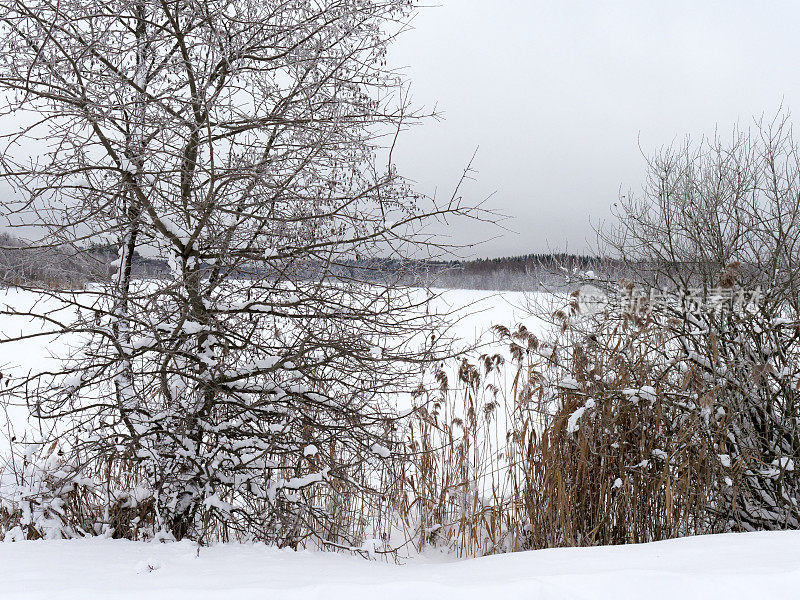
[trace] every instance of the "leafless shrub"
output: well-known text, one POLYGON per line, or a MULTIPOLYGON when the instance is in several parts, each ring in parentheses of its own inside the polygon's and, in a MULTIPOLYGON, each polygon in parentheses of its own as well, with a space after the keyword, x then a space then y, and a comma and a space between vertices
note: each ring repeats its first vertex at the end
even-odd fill
POLYGON ((727 479, 736 485, 721 485, 716 510, 729 514, 734 528, 749 529, 799 527, 798 499, 800 483, 793 467, 800 454, 797 321, 800 297, 800 154, 787 116, 780 115, 773 120, 758 122, 752 131, 736 131, 729 141, 718 137, 657 152, 649 164, 647 184, 640 194, 628 194, 618 205, 618 226, 601 235, 608 248, 629 265, 639 265, 634 285, 649 289, 692 292, 692 302, 665 302, 656 308, 673 343, 663 349, 663 359, 685 363, 686 386, 707 402, 712 415, 723 414, 727 432, 718 450, 732 470, 727 479), (748 302, 736 302, 740 293, 748 302))

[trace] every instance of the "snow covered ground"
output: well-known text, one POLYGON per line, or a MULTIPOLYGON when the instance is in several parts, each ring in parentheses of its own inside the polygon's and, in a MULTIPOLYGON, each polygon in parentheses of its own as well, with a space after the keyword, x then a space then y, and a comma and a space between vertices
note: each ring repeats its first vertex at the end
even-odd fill
MULTIPOLYGON (((481 351, 487 351, 494 337, 488 332, 494 324, 501 324, 511 328, 523 321, 531 328, 542 327, 541 323, 529 314, 528 302, 533 297, 520 292, 498 292, 471 290, 436 290, 437 296, 430 302, 431 313, 452 314, 453 327, 447 332, 447 336, 456 340, 456 347, 468 346, 478 342, 486 342, 481 351)), ((60 358, 69 355, 70 345, 76 341, 68 336, 41 336, 11 343, 0 343, 0 372, 5 377, 14 377, 48 368, 56 368, 60 358)), ((14 288, 0 289, 0 310, 42 311, 44 306, 51 310, 60 306, 54 298, 14 288)), ((47 326, 31 317, 0 315, 0 336, 32 335, 41 331, 47 326)), ((0 453, 5 446, 4 440, 11 433, 7 426, 10 422, 17 435, 26 427, 28 409, 24 406, 11 406, 6 412, 0 411, 0 453)), ((503 351, 503 348, 494 347, 491 352, 503 351)), ((453 369, 457 370, 457 362, 453 362, 453 369)), ((404 399, 398 399, 400 405, 404 399)))
MULTIPOLYGON (((469 344, 480 338, 492 325, 501 324, 511 327, 524 320, 529 327, 535 327, 535 321, 528 312, 527 305, 531 298, 545 297, 543 294, 528 295, 521 292, 496 292, 476 290, 434 290, 437 295, 431 302, 430 310, 440 314, 451 313, 455 323, 449 334, 469 344)), ((46 335, 8 344, 0 344, 0 369, 12 373, 22 371, 26 372, 34 366, 41 367, 44 360, 48 365, 55 356, 64 354, 66 342, 46 335)), ((0 309, 13 308, 21 312, 56 308, 58 304, 53 298, 14 288, 0 288, 0 309)), ((0 315, 0 331, 6 336, 35 333, 45 326, 31 317, 0 315)))
MULTIPOLYGON (((473 290, 436 290, 437 296, 431 303, 430 311, 441 313, 452 313, 455 324, 449 334, 468 343, 475 341, 494 324, 503 324, 512 328, 517 322, 532 320, 525 307, 530 297, 520 292, 497 292, 473 290)), ((47 336, 6 344, 0 344, 0 369, 12 373, 22 371, 27 372, 32 366, 41 367, 43 361, 49 364, 53 357, 64 353, 66 341, 47 336)), ((52 310, 59 304, 52 298, 14 288, 0 288, 0 309, 13 308, 21 312, 34 310, 42 312, 44 306, 52 310)), ((44 324, 29 317, 0 315, 0 331, 6 336, 34 333, 43 329, 44 324)))
POLYGON ((0 599, 41 599, 230 599, 234 600, 286 598, 337 600, 342 599, 432 599, 485 600, 526 598, 547 600, 575 598, 590 599, 792 599, 800 596, 800 532, 770 532, 696 537, 642 545, 537 551, 455 561, 439 556, 420 558, 401 566, 335 554, 279 550, 258 545, 222 545, 200 549, 189 543, 157 544, 102 539, 0 543, 0 599))

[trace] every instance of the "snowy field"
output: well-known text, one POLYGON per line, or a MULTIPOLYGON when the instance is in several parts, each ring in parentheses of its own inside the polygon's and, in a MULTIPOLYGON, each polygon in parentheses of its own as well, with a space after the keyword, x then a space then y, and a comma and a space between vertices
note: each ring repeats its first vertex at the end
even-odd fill
MULTIPOLYGON (((511 327, 519 321, 533 321, 526 307, 532 296, 521 292, 497 292, 474 290, 434 290, 438 295, 431 303, 430 311, 441 313, 452 313, 455 324, 450 334, 466 343, 470 343, 478 339, 494 324, 502 324, 511 327)), ((40 367, 51 360, 53 356, 63 353, 65 342, 48 337, 37 337, 11 344, 0 344, 0 370, 15 372, 26 371, 33 365, 40 367)), ((43 306, 56 307, 56 302, 51 298, 46 298, 38 294, 13 288, 0 289, 0 307, 12 307, 20 311, 43 311, 43 306)), ((5 336, 33 333, 42 327, 32 319, 22 316, 0 316, 0 331, 5 336)))
POLYGON ((70 599, 182 600, 226 599, 237 600, 285 598, 337 600, 446 599, 470 600, 531 599, 666 599, 794 599, 800 594, 800 532, 770 532, 696 537, 642 545, 534 551, 457 561, 435 556, 422 557, 407 564, 399 565, 328 553, 296 552, 255 545, 224 545, 198 549, 191 543, 158 544, 98 539, 63 541, 40 541, 0 544, 0 597, 5 600, 70 599))
MULTIPOLYGON (((452 314, 453 327, 446 334, 455 340, 456 349, 479 343, 479 351, 502 352, 502 348, 492 345, 493 337, 490 332, 492 325, 499 324, 512 328, 519 322, 525 322, 528 327, 535 331, 542 328, 541 322, 529 314, 528 304, 538 296, 517 292, 498 292, 471 290, 434 290, 438 295, 431 301, 429 309, 432 313, 452 314)), ((58 358, 68 355, 70 341, 69 337, 40 336, 21 341, 0 345, 0 371, 5 377, 21 376, 31 371, 36 371, 58 365, 58 358)), ((0 290, 0 306, 7 310, 12 307, 21 312, 41 312, 43 307, 55 308, 58 304, 55 300, 35 293, 12 288, 0 290)), ((42 324, 28 317, 0 315, 0 333, 4 336, 30 335, 42 330, 42 324)), ((9 409, 8 418, 18 435, 25 426, 28 408, 20 406, 9 409)), ((4 414, 0 411, 0 453, 4 437, 9 433, 4 414)))

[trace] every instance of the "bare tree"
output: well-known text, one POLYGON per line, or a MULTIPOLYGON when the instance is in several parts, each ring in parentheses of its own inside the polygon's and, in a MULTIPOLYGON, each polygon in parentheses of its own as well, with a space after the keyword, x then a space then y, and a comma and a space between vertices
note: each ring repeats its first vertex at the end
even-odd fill
POLYGON ((320 487, 351 484, 353 470, 391 457, 392 395, 414 387, 413 376, 434 357, 427 334, 437 323, 421 309, 426 296, 400 286, 402 268, 376 276, 373 259, 433 255, 447 248, 427 231, 427 222, 476 213, 455 196, 443 205, 414 193, 392 164, 392 148, 401 129, 422 116, 408 107, 401 77, 386 68, 386 47, 414 6, 405 0, 326 0, 311 3, 280 0, 1 0, 0 84, 17 127, 5 136, 1 175, 15 186, 20 200, 3 207, 10 223, 38 227, 40 246, 66 245, 80 252, 94 242, 112 243, 118 251, 113 280, 77 290, 53 290, 51 301, 34 314, 50 332, 69 333, 80 342, 63 369, 16 380, 9 390, 25 399, 38 419, 55 419, 64 477, 79 487, 94 477, 95 506, 113 508, 79 517, 72 533, 114 528, 116 535, 151 535, 161 529, 176 538, 239 535, 292 545, 311 533, 322 534, 332 514, 320 487), (170 276, 138 282, 131 274, 134 252, 168 259, 170 276), (22 151, 33 149, 37 159, 27 162, 22 151))

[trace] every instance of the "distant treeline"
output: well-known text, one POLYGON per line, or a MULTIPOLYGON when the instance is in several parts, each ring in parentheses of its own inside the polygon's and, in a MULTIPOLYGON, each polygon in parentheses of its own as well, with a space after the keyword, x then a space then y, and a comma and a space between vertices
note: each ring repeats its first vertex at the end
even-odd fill
POLYGON ((426 278, 420 282, 434 287, 489 290, 534 291, 546 289, 562 289, 580 273, 593 272, 598 273, 604 269, 604 261, 597 257, 586 255, 559 253, 547 254, 540 253, 508 257, 440 262, 432 263, 426 270, 426 278))
MULTIPOLYGON (((577 274, 586 272, 607 273, 616 270, 613 262, 588 255, 560 253, 539 253, 508 257, 449 261, 380 259, 343 261, 332 267, 328 264, 325 268, 333 270, 334 275, 346 279, 377 281, 394 281, 408 285, 424 285, 433 287, 465 289, 532 291, 544 289, 558 289, 575 280, 577 274)), ((79 287, 87 282, 107 279, 116 269, 111 266, 117 256, 115 248, 107 245, 93 245, 79 251, 66 246, 28 244, 6 233, 0 233, 0 286, 26 286, 59 287, 66 283, 79 287)), ((135 278, 160 278, 166 275, 169 269, 166 260, 142 256, 136 252, 133 261, 133 270, 135 278)), ((242 267, 241 277, 254 277, 265 276, 266 272, 242 267)), ((301 267, 309 277, 316 274, 322 265, 307 264, 301 267)))
MULTIPOLYGON (((116 251, 107 246, 95 245, 85 249, 76 249, 68 245, 27 243, 5 232, 0 232, 0 285, 60 289, 66 287, 80 288, 90 281, 101 281, 109 278, 114 271, 111 263, 117 259, 116 251)), ((165 261, 144 257, 136 253, 133 262, 133 269, 136 277, 143 278, 163 276, 167 268, 165 261)))
POLYGON ((342 273, 372 272, 375 279, 395 275, 405 283, 444 288, 463 289, 530 291, 561 289, 567 287, 583 274, 589 273, 602 274, 617 273, 622 269, 613 261, 589 255, 558 253, 546 254, 540 253, 508 257, 466 260, 436 261, 425 260, 409 261, 390 260, 354 261, 342 266, 342 273))

